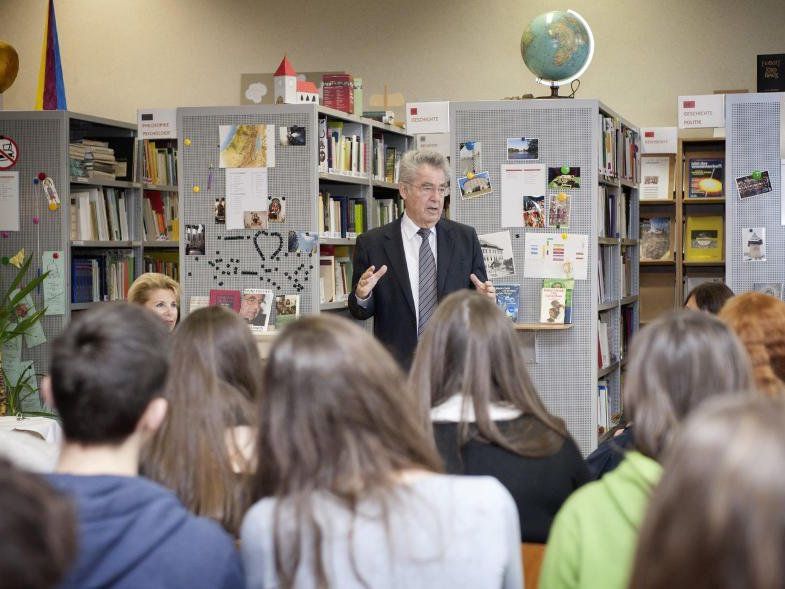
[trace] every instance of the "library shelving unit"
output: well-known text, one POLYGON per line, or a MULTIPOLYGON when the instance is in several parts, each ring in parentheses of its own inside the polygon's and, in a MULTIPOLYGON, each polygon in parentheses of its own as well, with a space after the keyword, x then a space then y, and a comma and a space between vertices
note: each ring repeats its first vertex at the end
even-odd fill
POLYGON ((179 200, 177 182, 177 159, 178 147, 176 139, 140 140, 137 148, 140 163, 138 177, 142 182, 142 221, 143 271, 164 273, 179 282, 179 200))
MULTIPOLYGON (((72 312, 89 307, 96 300, 123 296, 123 290, 141 269, 141 244, 139 228, 141 185, 127 180, 133 176, 133 147, 136 125, 67 111, 0 111, 0 135, 18 145, 18 161, 9 171, 19 175, 20 230, 10 232, 0 240, 0 255, 7 258, 23 247, 27 257, 32 256, 31 274, 43 269, 42 257, 53 251, 47 256, 60 262, 52 272, 63 274, 45 302, 43 291, 34 293, 33 300, 37 308, 46 305, 49 310, 41 323, 48 341, 61 332, 72 312), (113 180, 96 178, 93 174, 74 177, 71 173, 83 174, 84 167, 72 168, 69 156, 69 145, 83 140, 109 143, 117 160, 126 160, 125 174, 113 180), (41 178, 50 178, 61 203, 57 210, 48 209, 49 201, 41 178), (94 230, 99 217, 108 216, 115 210, 117 214, 102 220, 101 235, 78 232, 88 222, 94 230), (121 229, 118 206, 123 204, 125 213, 121 229)), ((45 372, 49 359, 49 344, 45 343, 23 351, 23 360, 34 360, 36 373, 45 372)), ((7 288, 16 269, 3 264, 0 268, 0 288, 7 288)))
POLYGON ((727 285, 736 293, 755 290, 759 284, 778 284, 781 289, 785 277, 785 226, 782 222, 781 200, 782 188, 781 153, 783 104, 785 93, 759 93, 755 94, 735 94, 726 96, 726 241, 725 272, 727 285), (744 228, 765 228, 766 261, 745 261, 743 254, 744 228), (768 172, 772 191, 741 199, 734 179, 752 175, 754 171, 768 172))
POLYGON ((187 314, 191 296, 208 296, 211 289, 271 289, 275 295, 300 294, 300 314, 330 311, 348 315, 347 302, 356 235, 399 213, 396 185, 397 161, 412 139, 398 128, 315 104, 178 109, 180 248, 183 299, 181 309, 187 314), (267 169, 267 200, 277 197, 285 203, 285 214, 279 222, 269 222, 266 229, 228 229, 214 222, 214 200, 226 196, 226 173, 219 165, 219 127, 227 125, 273 125, 276 163, 267 169), (200 255, 186 255, 188 226, 204 225, 205 251, 200 255), (279 137, 294 126, 304 130, 305 140, 282 145, 279 137), (318 245, 297 248, 299 232, 318 245), (377 163, 375 153, 381 148, 381 158, 377 163))
MULTIPOLYGON (((638 144, 638 129, 596 100, 528 100, 455 103, 450 104, 451 149, 454 163, 459 161, 461 144, 470 141, 482 143, 482 171, 488 171, 493 192, 485 197, 461 199, 457 177, 452 177, 451 219, 474 226, 479 235, 509 231, 515 274, 494 279, 496 283, 521 285, 517 328, 529 353, 528 369, 547 408, 566 420, 569 429, 585 455, 595 448, 606 421, 600 402, 599 385, 607 387, 607 414, 617 416, 621 410, 620 391, 627 342, 638 326, 638 144), (501 166, 516 163, 542 164, 546 168, 580 167, 580 186, 570 191, 570 216, 568 229, 547 226, 540 228, 519 226, 501 227, 501 166), (542 277, 528 277, 525 267, 527 233, 559 234, 564 233, 588 236, 587 279, 575 281, 572 303, 572 325, 558 329, 539 323, 542 277), (520 162, 507 160, 507 138, 535 138, 539 141, 536 159, 520 162), (605 362, 600 366, 599 320, 607 325, 608 347, 605 362)), ((560 191, 547 188, 545 206, 560 191)))

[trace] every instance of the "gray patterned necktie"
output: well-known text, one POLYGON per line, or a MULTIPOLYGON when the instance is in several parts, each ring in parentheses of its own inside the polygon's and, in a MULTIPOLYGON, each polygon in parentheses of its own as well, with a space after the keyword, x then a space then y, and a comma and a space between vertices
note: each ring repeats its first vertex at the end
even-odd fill
POLYGON ((418 328, 418 338, 420 337, 428 321, 432 315, 437 305, 436 270, 436 265, 434 256, 429 244, 430 229, 421 228, 418 232, 422 239, 419 254, 419 300, 418 309, 419 313, 418 328))

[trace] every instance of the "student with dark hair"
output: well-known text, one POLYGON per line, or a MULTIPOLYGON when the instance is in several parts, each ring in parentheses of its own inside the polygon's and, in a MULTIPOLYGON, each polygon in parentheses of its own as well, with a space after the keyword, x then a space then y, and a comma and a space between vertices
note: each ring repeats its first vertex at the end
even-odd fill
POLYGON ((165 325, 146 309, 125 302, 94 307, 72 321, 53 344, 49 378, 43 380, 43 391, 60 413, 65 437, 56 472, 49 481, 75 499, 79 529, 79 557, 61 587, 166 588, 231 588, 243 586, 241 562, 231 539, 215 522, 191 515, 171 492, 137 475, 140 451, 163 422, 168 406, 163 394, 169 366, 169 337, 165 325))
POLYGON ((231 534, 238 535, 241 520, 250 503, 248 474, 253 471, 253 447, 256 435, 256 401, 260 394, 262 367, 256 342, 246 322, 236 313, 224 307, 210 306, 189 314, 172 336, 172 360, 166 394, 170 409, 163 423, 143 453, 142 470, 145 475, 173 490, 191 512, 217 520, 231 534))
POLYGON ((437 446, 449 473, 493 476, 503 484, 515 499, 519 515, 522 541, 545 543, 552 520, 566 498, 577 488, 590 479, 590 474, 575 443, 569 434, 562 420, 549 413, 541 401, 525 367, 525 362, 511 322, 488 298, 467 289, 450 294, 439 306, 417 349, 411 375, 413 388, 428 407, 437 446))
POLYGON ((715 315, 719 313, 721 309, 727 300, 734 296, 733 292, 725 283, 707 282, 699 285, 692 289, 685 299, 684 307, 688 309, 705 311, 715 315))
POLYGON ((440 460, 426 431, 422 409, 393 359, 368 332, 345 320, 324 314, 306 317, 286 327, 275 342, 265 370, 260 410, 258 464, 255 476, 257 502, 245 517, 241 534, 248 588, 332 587, 417 588, 460 587, 519 589, 522 583, 518 519, 513 499, 500 483, 491 477, 457 477, 438 474, 440 460))
POLYGON ((785 471, 785 403, 782 398, 770 399, 758 396, 740 397, 736 396, 707 403, 687 422, 683 431, 666 455, 662 480, 654 493, 642 527, 630 585, 630 589, 663 589, 678 588, 703 589, 780 589, 785 583, 785 471))
POLYGON ((76 553, 76 523, 71 502, 37 475, 19 469, 0 457, 0 550, 0 586, 12 588, 37 589, 52 589, 63 578, 76 553))
POLYGON ((652 492, 662 474, 661 457, 681 422, 705 400, 719 394, 748 390, 752 385, 752 373, 749 360, 740 342, 726 325, 711 314, 682 311, 665 315, 643 329, 633 340, 624 388, 625 404, 635 424, 635 450, 627 452, 620 466, 597 481, 587 484, 568 498, 553 523, 541 571, 540 589, 584 587, 627 588, 638 531, 652 492))

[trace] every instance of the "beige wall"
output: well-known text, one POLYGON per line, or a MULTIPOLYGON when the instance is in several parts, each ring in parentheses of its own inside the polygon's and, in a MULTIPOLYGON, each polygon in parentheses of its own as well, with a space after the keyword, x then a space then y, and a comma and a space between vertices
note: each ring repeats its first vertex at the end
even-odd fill
MULTIPOLYGON (((785 0, 741 0, 609 0, 550 2, 543 0, 394 0, 389 2, 338 0, 263 0, 55 0, 69 110, 134 121, 137 107, 239 105, 241 73, 273 71, 286 51, 296 69, 303 71, 347 70, 365 79, 366 96, 380 91, 384 82, 410 100, 484 100, 547 90, 535 84, 519 55, 519 37, 527 21, 544 11, 570 7, 580 12, 592 26, 596 42, 595 59, 583 78, 579 98, 599 98, 638 125, 676 125, 676 95, 710 93, 715 89, 755 88, 755 55, 785 51, 785 0)), ((21 61, 19 78, 3 97, 5 109, 31 109, 34 104, 47 0, 0 0, 0 38, 16 47, 21 61)))

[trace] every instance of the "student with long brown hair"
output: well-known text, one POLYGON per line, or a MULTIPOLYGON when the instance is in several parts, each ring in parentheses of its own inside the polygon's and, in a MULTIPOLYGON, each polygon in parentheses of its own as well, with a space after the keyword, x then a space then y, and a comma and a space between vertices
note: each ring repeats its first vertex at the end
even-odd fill
POLYGON ((661 456, 683 420, 705 400, 716 395, 749 389, 752 385, 752 373, 748 358, 740 342, 728 327, 712 314, 682 311, 664 315, 643 329, 633 338, 624 387, 625 405, 635 425, 634 450, 628 451, 618 468, 575 492, 565 503, 553 523, 540 575, 540 589, 567 589, 577 587, 615 589, 627 588, 638 532, 651 494, 662 473, 661 456))
POLYGON ((192 512, 217 520, 230 533, 237 535, 242 517, 249 504, 250 482, 249 475, 253 469, 253 447, 256 434, 255 421, 255 401, 259 396, 262 368, 255 340, 246 323, 235 313, 223 307, 213 306, 195 311, 184 320, 172 336, 172 360, 166 394, 170 409, 165 420, 143 455, 142 470, 146 476, 171 489, 192 512))
POLYGON ((410 376, 413 387, 429 408, 436 443, 449 473, 494 476, 509 490, 516 502, 520 520, 521 540, 528 542, 545 542, 553 519, 563 502, 576 488, 590 480, 589 472, 575 443, 567 431, 563 421, 549 413, 540 399, 526 368, 521 348, 511 323, 488 298, 466 290, 451 294, 441 303, 418 347, 410 376))
POLYGON ((255 495, 260 500, 249 510, 241 529, 242 548, 248 588, 335 587, 406 587, 410 589, 440 587, 519 588, 522 583, 518 522, 514 502, 504 487, 491 477, 457 477, 438 474, 441 463, 425 428, 420 406, 395 361, 369 333, 345 320, 324 314, 305 318, 286 327, 277 338, 265 368, 260 413, 255 495))
POLYGON ((727 301, 718 316, 733 329, 746 348, 752 363, 756 387, 758 391, 768 396, 777 396, 785 394, 785 302, 769 295, 758 292, 749 292, 735 296, 727 301))
POLYGON ((785 582, 785 469, 785 402, 782 398, 770 399, 759 396, 727 398, 708 403, 690 419, 673 447, 667 452, 662 480, 655 491, 641 531, 630 588, 635 589, 689 588, 694 589, 780 589, 785 582))

